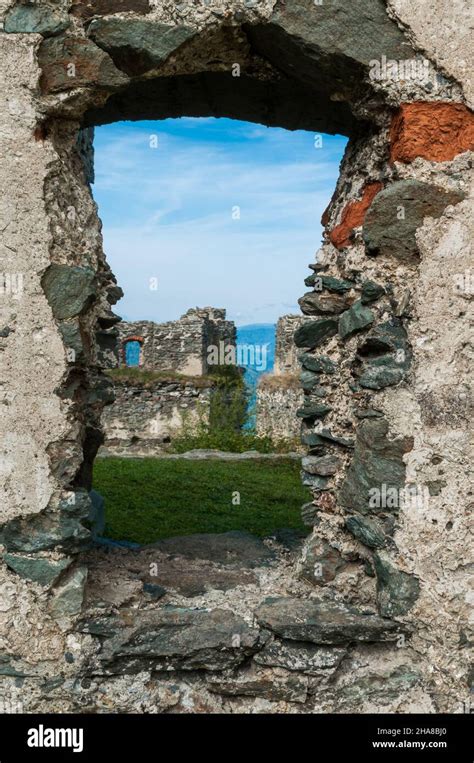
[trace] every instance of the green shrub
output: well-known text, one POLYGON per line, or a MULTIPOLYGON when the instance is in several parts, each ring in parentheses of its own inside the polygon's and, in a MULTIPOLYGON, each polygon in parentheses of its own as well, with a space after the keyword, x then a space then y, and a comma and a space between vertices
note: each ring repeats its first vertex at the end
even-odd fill
POLYGON ((257 436, 253 430, 235 431, 227 429, 211 431, 206 428, 198 429, 189 434, 181 434, 173 440, 171 451, 177 453, 182 453, 196 449, 215 449, 223 451, 238 453, 253 450, 263 453, 282 453, 297 452, 302 448, 298 440, 284 439, 276 441, 268 437, 257 436))

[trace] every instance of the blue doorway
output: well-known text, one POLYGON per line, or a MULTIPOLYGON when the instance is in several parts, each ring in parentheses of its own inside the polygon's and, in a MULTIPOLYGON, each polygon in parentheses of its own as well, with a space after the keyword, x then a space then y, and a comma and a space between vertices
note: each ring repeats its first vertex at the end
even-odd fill
POLYGON ((125 363, 127 367, 137 367, 140 365, 141 345, 139 341, 131 340, 125 343, 125 363))

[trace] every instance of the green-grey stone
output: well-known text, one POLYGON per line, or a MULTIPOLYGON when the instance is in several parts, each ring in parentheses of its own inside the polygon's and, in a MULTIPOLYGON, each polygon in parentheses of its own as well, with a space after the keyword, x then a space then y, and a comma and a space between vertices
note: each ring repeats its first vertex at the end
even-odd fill
POLYGON ((319 374, 323 373, 328 374, 334 374, 336 370, 337 366, 328 356, 322 355, 314 355, 307 353, 301 353, 298 357, 299 361, 305 369, 319 374))
POLYGON ((137 19, 103 18, 92 21, 88 29, 88 34, 97 45, 111 56, 116 66, 131 76, 141 75, 160 66, 163 62, 183 44, 196 34, 196 30, 192 27, 183 25, 170 25, 144 19, 137 19))
POLYGON ((351 299, 343 295, 323 292, 312 291, 306 294, 298 300, 301 311, 306 315, 316 315, 339 314, 350 307, 351 303, 351 299))
POLYGON ((3 558, 7 566, 23 578, 31 580, 45 586, 52 586, 62 572, 71 564, 72 559, 68 558, 58 560, 54 560, 36 557, 30 557, 10 554, 6 553, 3 558))
POLYGON ((443 488, 447 486, 447 482, 443 480, 434 480, 426 482, 430 496, 437 496, 441 493, 443 488))
POLYGON ((102 329, 95 332, 95 340, 100 352, 106 357, 108 353, 117 354, 117 347, 118 349, 117 339, 119 335, 119 329, 113 328, 108 330, 102 329))
POLYGON ((420 589, 420 584, 417 577, 397 569, 386 552, 380 551, 374 554, 374 563, 377 580, 377 600, 379 613, 385 617, 394 617, 404 615, 409 611, 419 597, 420 589))
POLYGON ((308 371, 303 371, 300 375, 300 384, 302 389, 306 392, 311 392, 311 396, 315 396, 320 398, 324 398, 326 396, 327 392, 325 388, 319 384, 319 377, 318 375, 308 371))
POLYGON ((354 288, 355 284, 353 281, 338 278, 330 276, 326 276, 322 275, 322 287, 327 290, 338 293, 343 293, 350 290, 350 289, 354 288))
POLYGON ((163 597, 167 593, 166 589, 158 584, 150 583, 143 583, 143 591, 150 596, 152 599, 157 600, 163 597))
POLYGON ((372 281, 368 280, 362 284, 361 293, 361 302, 364 304, 373 302, 380 298, 385 293, 385 289, 380 285, 372 281))
POLYGON ((339 550, 317 536, 310 536, 305 545, 305 552, 303 558, 298 566, 298 576, 310 582, 315 585, 323 585, 335 579, 336 575, 345 568, 347 567, 347 562, 342 556, 339 550))
POLYGON ((341 702, 348 701, 352 705, 357 702, 364 703, 370 698, 372 702, 376 702, 385 703, 390 700, 402 699, 411 688, 422 682, 422 675, 411 665, 400 665, 388 674, 377 672, 373 672, 346 685, 339 690, 339 695, 341 702))
POLYGON ((406 332, 400 319, 392 318, 372 329, 369 333, 358 350, 358 357, 363 363, 354 371, 358 377, 358 382, 361 387, 371 389, 381 389, 399 383, 405 376, 410 367, 412 355, 406 332))
POLYGON ((88 38, 62 35, 43 40, 38 51, 38 62, 42 70, 40 84, 42 92, 47 94, 68 91, 81 87, 92 87, 95 91, 104 89, 109 92, 128 83, 128 77, 115 66, 111 58, 88 38), (70 76, 69 65, 73 61, 75 66, 75 77, 70 76))
POLYGON ((317 491, 322 491, 326 489, 329 483, 329 479, 325 477, 311 474, 303 470, 301 473, 302 484, 307 487, 311 487, 313 489, 317 491))
POLYGON ((334 672, 347 652, 345 648, 338 647, 319 646, 308 644, 299 644, 294 642, 273 640, 254 656, 254 661, 258 664, 273 667, 279 667, 291 671, 297 671, 308 675, 320 677, 325 674, 330 675, 334 672))
POLYGON ((69 362, 74 363, 80 362, 85 359, 84 346, 82 341, 82 337, 78 320, 74 320, 69 322, 61 321, 59 324, 59 328, 65 345, 68 350, 73 352, 67 355, 69 362))
POLYGON ((16 678, 23 678, 33 674, 25 670, 19 657, 9 654, 0 654, 0 675, 16 678))
POLYGON ((326 429, 323 429, 317 432, 305 432, 302 437, 302 442, 312 448, 319 446, 326 446, 330 444, 338 445, 342 447, 353 448, 354 444, 353 440, 332 435, 330 431, 326 429))
POLYGON ((384 356, 374 359, 364 367, 365 369, 358 379, 359 385, 364 388, 378 390, 400 383, 404 378, 406 373, 404 367, 400 364, 398 364, 393 356, 384 356))
POLYGON ((373 614, 368 614, 341 602, 303 598, 283 597, 271 597, 264 600, 254 613, 261 626, 272 631, 279 637, 290 640, 324 644, 341 644, 358 641, 367 642, 396 641, 404 627, 392 620, 385 619, 373 614))
POLYGON ((354 448, 354 440, 351 440, 346 437, 338 437, 330 433, 329 429, 321 429, 318 433, 321 438, 335 445, 340 445, 344 448, 354 448))
POLYGON ((320 385, 311 388, 310 392, 312 397, 325 398, 327 394, 327 392, 326 388, 320 385))
POLYGON ((369 418, 380 418, 384 415, 382 411, 374 409, 357 409, 355 412, 356 417, 360 419, 369 418))
POLYGON ((358 515, 354 515, 346 519, 345 525, 351 534, 369 548, 381 548, 385 545, 387 538, 382 526, 377 520, 358 515))
POLYGON ((115 389, 113 381, 108 376, 102 375, 104 376, 98 376, 92 379, 86 396, 86 402, 92 405, 99 403, 109 404, 114 402, 115 398, 115 389))
POLYGON ((15 5, 7 11, 4 24, 4 31, 8 33, 37 33, 46 37, 61 33, 69 26, 69 21, 66 13, 59 8, 49 5, 43 0, 40 2, 26 2, 15 5))
POLYGON ((448 205, 458 203, 463 200, 465 194, 452 190, 448 191, 434 185, 412 179, 395 182, 377 194, 368 211, 364 222, 363 235, 369 255, 386 255, 408 264, 416 260, 418 256, 418 248, 416 240, 416 232, 427 216, 436 218, 441 216, 448 205))
POLYGON ((262 648, 266 640, 260 629, 251 626, 230 610, 222 609, 205 610, 171 606, 163 606, 145 610, 122 610, 119 615, 91 620, 80 626, 87 631, 104 637, 98 658, 103 670, 108 674, 138 673, 143 671, 162 670, 221 671, 238 665, 262 648))
POLYGON ((319 376, 315 373, 310 371, 304 370, 301 373, 299 378, 302 389, 308 391, 312 390, 315 386, 319 384, 319 376))
POLYGON ((399 350, 403 350, 408 355, 408 341, 406 332, 402 322, 399 318, 392 318, 372 328, 357 351, 361 357, 366 356, 370 357, 399 350))
POLYGON ((367 576, 373 578, 375 577, 375 571, 372 562, 367 558, 365 559, 364 560, 364 571, 367 576))
POLYGON ((298 409, 296 415, 303 419, 320 419, 326 416, 332 409, 331 407, 323 404, 315 403, 306 403, 303 407, 298 409))
POLYGON ((306 286, 311 287, 311 286, 316 287, 316 293, 320 291, 325 290, 342 294, 355 287, 355 283, 352 281, 337 278, 332 276, 319 275, 317 272, 307 277, 304 282, 306 286))
POLYGON ((374 320, 374 313, 359 300, 353 304, 351 308, 342 314, 339 319, 339 334, 344 341, 354 334, 365 329, 372 324, 374 320))
POLYGON ((341 461, 338 457, 331 455, 328 455, 320 457, 307 456, 302 459, 302 466, 305 471, 311 474, 315 474, 323 476, 329 476, 335 474, 341 465, 341 461))
POLYGON ((74 617, 81 613, 84 596, 84 591, 87 578, 87 567, 79 567, 72 571, 67 580, 56 593, 50 603, 50 608, 52 616, 57 619, 74 617))
MULTIPOLYGON (((345 0, 292 0, 274 3, 274 11, 270 18, 248 26, 247 33, 253 50, 289 77, 294 78, 296 73, 301 80, 309 84, 318 95, 319 114, 335 129, 332 119, 337 115, 338 128, 345 134, 353 120, 343 100, 360 87, 360 79, 372 60, 380 60, 382 55, 397 60, 414 57, 415 53, 403 33, 389 17, 384 0, 356 0, 349 2, 345 0), (337 82, 337 100, 331 99, 337 82)), ((367 76, 367 92, 371 91, 371 81, 367 76)))
POLYGON ((374 0, 368 5, 366 0, 332 0, 328 2, 316 3, 312 0, 296 0, 290 3, 277 3, 270 22, 281 27, 290 35, 295 35, 303 40, 310 56, 311 50, 322 57, 330 53, 335 57, 341 56, 350 60, 352 64, 368 65, 374 59, 378 59, 383 55, 389 58, 402 59, 411 57, 413 51, 407 39, 395 23, 387 16, 385 4, 380 0, 374 0))
POLYGON ((52 691, 65 683, 64 677, 60 676, 54 676, 47 679, 42 683, 41 688, 43 692, 48 692, 52 691))
POLYGON ((47 269, 42 279, 42 285, 45 293, 54 315, 57 320, 66 320, 82 314, 89 306, 96 296, 95 279, 95 273, 91 268, 73 267, 64 265, 54 264, 47 269))
POLYGON ((338 321, 333 318, 327 318, 315 321, 309 321, 300 326, 296 331, 294 335, 294 341, 297 347, 302 347, 312 349, 320 345, 337 333, 338 329, 338 321))
POLYGON ((303 523, 307 526, 313 526, 317 525, 320 521, 318 515, 318 507, 312 502, 304 504, 301 508, 301 516, 303 523))
POLYGON ((59 389, 57 393, 60 398, 64 399, 74 399, 78 391, 82 386, 82 379, 78 375, 73 373, 69 377, 63 386, 59 389))
POLYGON ((320 439, 316 433, 308 431, 304 431, 301 435, 301 442, 308 447, 311 455, 325 455, 327 443, 320 439))
POLYGON ((319 436, 330 443, 339 445, 343 447, 352 448, 354 447, 354 441, 350 439, 345 438, 332 435, 330 431, 326 429, 323 429, 318 432, 319 436))
POLYGON ((357 427, 356 440, 353 459, 348 469, 344 480, 339 491, 338 500, 342 506, 362 514, 383 512, 387 509, 370 507, 370 499, 373 494, 372 490, 382 491, 384 484, 387 490, 391 488, 399 490, 405 486, 405 479, 406 469, 403 457, 413 446, 413 438, 401 438, 392 440, 388 439, 389 425, 385 418, 363 419, 357 427))
POLYGON ((92 509, 89 495, 84 490, 71 493, 71 498, 60 501, 58 506, 57 511, 47 510, 38 514, 12 519, 1 527, 0 540, 8 552, 33 553, 52 550, 59 548, 66 552, 73 552, 79 550, 89 543, 91 539, 90 533, 86 526, 92 509))

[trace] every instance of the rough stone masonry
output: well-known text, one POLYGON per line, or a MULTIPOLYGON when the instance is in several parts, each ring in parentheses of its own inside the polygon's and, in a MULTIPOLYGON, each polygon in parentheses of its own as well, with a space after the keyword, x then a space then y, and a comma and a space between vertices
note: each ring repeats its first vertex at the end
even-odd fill
MULTIPOLYGON (((157 371, 173 371, 186 376, 202 376, 214 371, 211 352, 213 348, 226 347, 235 347, 237 342, 237 331, 234 323, 226 319, 225 309, 207 307, 189 309, 180 319, 159 324, 152 321, 120 322, 117 327, 118 357, 110 357, 110 367, 126 365, 125 349, 128 341, 136 341, 140 344, 139 366, 146 370, 157 371)), ((117 349, 116 342, 113 349, 117 349)))
POLYGON ((472 273, 472 156, 474 128, 468 0, 433 0, 429 9, 417 0, 251 0, 171 3, 154 0, 61 0, 40 3, 0 0, 1 264, 0 301, 1 492, 0 665, 2 706, 44 711, 247 712, 460 712, 468 697, 471 636, 469 596, 471 483, 472 273), (304 376, 305 400, 301 410, 305 481, 313 492, 302 512, 312 531, 302 550, 278 538, 249 553, 250 538, 197 539, 125 554, 93 550, 89 528, 96 508, 89 494, 93 460, 101 442, 101 411, 114 395, 101 366, 101 342, 116 322, 111 309, 121 292, 103 254, 100 223, 90 190, 92 127, 117 120, 183 116, 227 116, 318 133, 341 133, 350 137, 334 196, 324 217, 325 239, 311 268, 301 306, 310 319, 295 334, 304 376), (202 584, 195 589, 181 580, 190 557, 202 584))
POLYGON ((236 347, 237 331, 234 323, 227 320, 224 308, 190 308, 179 320, 158 324, 152 321, 120 322, 114 332, 104 331, 110 349, 103 362, 106 366, 123 368, 127 366, 126 349, 130 341, 139 346, 134 360, 141 371, 124 377, 114 377, 115 401, 105 409, 101 420, 105 441, 100 455, 152 455, 168 449, 173 439, 184 432, 188 434, 209 422, 212 393, 217 389, 216 381, 209 376, 215 368, 210 353, 214 349, 236 347), (149 376, 140 372, 159 372, 149 376))

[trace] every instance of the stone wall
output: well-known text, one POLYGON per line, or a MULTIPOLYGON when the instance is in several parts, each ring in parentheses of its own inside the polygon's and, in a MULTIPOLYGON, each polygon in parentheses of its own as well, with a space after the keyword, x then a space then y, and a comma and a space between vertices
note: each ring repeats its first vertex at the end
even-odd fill
POLYGON ((206 424, 209 419, 209 409, 213 386, 212 381, 205 379, 171 379, 146 382, 135 379, 123 380, 115 379, 115 402, 104 410, 103 421, 105 441, 98 455, 135 456, 150 456, 167 450, 177 435, 191 434, 199 424, 206 424))
POLYGON ((150 321, 120 322, 115 329, 107 334, 111 344, 109 357, 103 352, 103 366, 126 368, 125 348, 128 341, 136 341, 140 344, 139 368, 125 377, 113 375, 115 401, 105 409, 102 419, 105 441, 100 454, 148 455, 166 450, 176 435, 185 432, 190 433, 200 421, 203 425, 208 421, 210 400, 214 383, 204 376, 214 369, 209 351, 211 347, 236 347, 236 329, 234 323, 226 320, 226 310, 208 307, 191 309, 178 320, 160 324, 150 321), (165 377, 155 376, 153 381, 153 373, 160 373, 165 377))
POLYGON ((152 321, 122 322, 118 324, 119 366, 125 366, 125 343, 131 339, 137 340, 141 343, 140 366, 147 370, 166 371, 172 370, 188 376, 198 376, 205 375, 213 369, 209 361, 209 347, 219 347, 220 341, 227 347, 236 345, 236 329, 234 323, 226 320, 226 310, 207 307, 190 309, 179 320, 158 324, 152 321))
MULTIPOLYGON (((472 450, 470 439, 472 274, 471 270, 473 109, 467 0, 431 2, 429 24, 424 5, 414 0, 337 0, 319 5, 309 0, 162 4, 151 0, 123 0, 118 14, 107 0, 81 0, 27 4, 2 0, 0 52, 1 257, 0 352, 2 358, 1 565, 1 704, 19 701, 26 711, 245 712, 458 712, 469 699, 467 653, 471 638, 467 579, 472 450), (297 560, 276 553, 272 573, 256 564, 233 590, 228 583, 235 571, 207 570, 213 583, 195 591, 191 602, 176 588, 145 588, 148 556, 135 557, 131 570, 118 571, 117 557, 98 558, 90 551, 91 467, 101 441, 101 411, 114 397, 101 354, 112 340, 115 320, 110 308, 121 294, 104 256, 99 222, 78 137, 80 129, 121 119, 161 118, 181 115, 234 117, 286 128, 346 134, 350 139, 333 199, 324 218, 325 241, 305 285, 304 310, 312 318, 296 332, 296 343, 304 353, 306 398, 303 408, 304 480, 313 493, 302 513, 312 532, 297 560), (423 75, 407 76, 404 64, 387 67, 387 60, 421 62, 423 75), (180 639, 154 638, 157 632, 170 634, 178 628, 180 639)), ((188 562, 185 542, 169 562, 182 573, 188 562)))
POLYGON ((290 440, 299 441, 299 437, 301 425, 296 413, 302 405, 304 396, 299 384, 298 377, 293 375, 267 375, 261 379, 257 389, 256 408, 256 431, 258 436, 268 436, 275 441, 290 440))
POLYGON ((309 319, 304 316, 298 315, 287 315, 279 318, 276 325, 275 344, 275 357, 273 374, 278 375, 295 374, 299 373, 298 350, 294 342, 294 332, 309 319))
POLYGON ((274 368, 272 373, 262 376, 257 387, 256 396, 256 431, 259 436, 268 436, 275 441, 299 439, 301 421, 298 417, 298 410, 302 407, 304 396, 298 378, 300 367, 298 360, 298 349, 295 344, 294 337, 295 331, 309 320, 306 316, 294 315, 285 315, 278 319, 276 327, 274 368))

